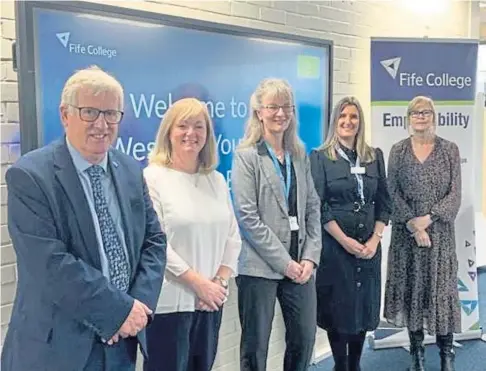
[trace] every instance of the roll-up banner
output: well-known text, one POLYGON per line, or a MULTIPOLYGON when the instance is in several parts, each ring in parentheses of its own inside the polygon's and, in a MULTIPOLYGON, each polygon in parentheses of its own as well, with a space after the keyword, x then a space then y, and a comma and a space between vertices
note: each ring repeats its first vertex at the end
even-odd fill
MULTIPOLYGON (((478 42, 473 40, 399 39, 372 38, 371 44, 371 144, 383 150, 386 162, 391 148, 393 144, 409 136, 406 124, 406 112, 409 101, 419 95, 428 96, 434 100, 437 112, 437 135, 454 142, 458 145, 462 161, 462 202, 456 221, 456 245, 459 268, 458 273, 458 286, 461 309, 461 333, 455 335, 455 339, 469 339, 481 337, 478 307, 478 292, 474 230, 474 161, 482 158, 475 159, 473 151, 473 137, 478 48, 478 42)), ((395 328, 384 320, 374 334, 372 344, 375 349, 399 346, 409 345, 407 329, 395 328)), ((383 297, 387 271, 387 259, 390 240, 391 227, 387 227, 383 241, 382 282, 383 297)), ((435 337, 427 336, 426 343, 435 342, 435 337)))

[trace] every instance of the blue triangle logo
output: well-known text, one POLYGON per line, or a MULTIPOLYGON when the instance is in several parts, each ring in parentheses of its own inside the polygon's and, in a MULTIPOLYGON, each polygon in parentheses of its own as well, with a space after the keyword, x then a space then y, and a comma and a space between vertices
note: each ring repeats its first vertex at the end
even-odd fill
POLYGON ((464 284, 462 280, 459 279, 458 282, 458 291, 461 292, 468 292, 469 290, 465 284, 464 284))
POLYGON ((477 308, 478 302, 477 300, 472 301, 470 300, 464 300, 460 302, 463 310, 466 314, 466 315, 470 316, 475 310, 477 308))
POLYGON ((475 281, 477 274, 477 273, 473 271, 474 272, 468 272, 469 276, 470 276, 472 281, 475 281))
POLYGON ((70 32, 64 32, 60 33, 56 33, 56 36, 60 42, 66 48, 69 41, 70 36, 70 32))
POLYGON ((392 78, 395 79, 401 62, 401 57, 396 57, 394 58, 389 59, 381 61, 380 62, 381 64, 392 78))

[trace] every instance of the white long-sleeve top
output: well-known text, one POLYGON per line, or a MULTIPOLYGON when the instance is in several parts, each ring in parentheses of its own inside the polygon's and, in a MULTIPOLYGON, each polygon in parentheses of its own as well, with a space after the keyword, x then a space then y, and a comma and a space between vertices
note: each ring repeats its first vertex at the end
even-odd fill
POLYGON ((230 267, 236 275, 237 263, 241 248, 241 240, 226 181, 221 173, 214 171, 208 174, 190 174, 159 165, 151 164, 144 169, 144 175, 154 207, 167 238, 167 260, 165 276, 155 313, 166 313, 195 311, 197 296, 189 287, 176 279, 190 268, 209 279, 213 278, 221 265, 230 267))

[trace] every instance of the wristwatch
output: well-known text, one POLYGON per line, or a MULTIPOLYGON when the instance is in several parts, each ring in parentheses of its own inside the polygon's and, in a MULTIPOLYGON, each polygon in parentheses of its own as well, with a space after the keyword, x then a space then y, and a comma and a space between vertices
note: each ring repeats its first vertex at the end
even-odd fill
POLYGON ((436 222, 439 218, 439 217, 435 212, 431 211, 430 210, 430 215, 432 222, 436 222))
POLYGON ((213 279, 213 281, 218 281, 221 285, 223 288, 227 289, 229 286, 228 281, 220 276, 215 276, 213 279))

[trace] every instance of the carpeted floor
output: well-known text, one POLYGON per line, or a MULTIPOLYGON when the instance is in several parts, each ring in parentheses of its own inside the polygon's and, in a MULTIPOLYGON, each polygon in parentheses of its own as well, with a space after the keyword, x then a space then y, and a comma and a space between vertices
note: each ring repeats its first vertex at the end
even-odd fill
MULTIPOLYGON (((361 366, 363 371, 407 371, 410 355, 404 348, 400 348, 377 350, 370 349, 366 342, 361 366)), ((460 341, 462 348, 455 348, 456 352, 456 371, 486 371, 486 342, 479 340, 471 340, 469 341, 460 341)), ((483 269, 478 272, 479 302, 479 310, 481 323, 484 333, 486 333, 486 269, 483 269)), ((426 348, 426 371, 440 371, 440 361, 437 345, 428 345, 426 348)), ((324 360, 317 365, 311 367, 308 371, 331 371, 334 364, 331 356, 324 360)))

